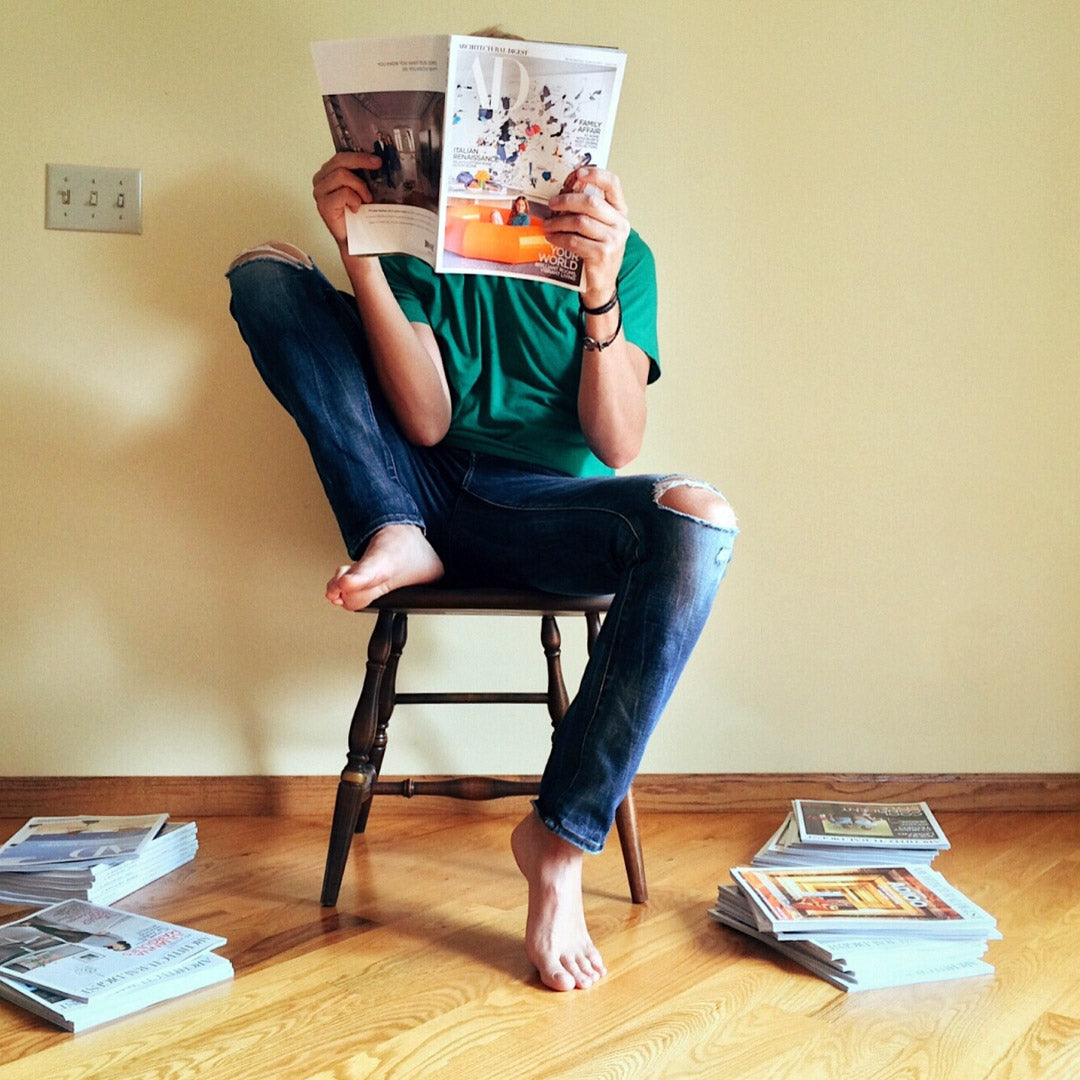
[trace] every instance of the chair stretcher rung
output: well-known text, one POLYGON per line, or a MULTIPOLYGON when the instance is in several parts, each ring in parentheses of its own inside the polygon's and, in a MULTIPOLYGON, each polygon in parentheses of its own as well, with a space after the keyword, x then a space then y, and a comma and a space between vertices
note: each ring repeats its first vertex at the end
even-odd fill
POLYGON ((395 693, 393 702, 397 705, 420 704, 546 704, 548 700, 547 695, 543 693, 515 692, 423 692, 419 693, 395 693))

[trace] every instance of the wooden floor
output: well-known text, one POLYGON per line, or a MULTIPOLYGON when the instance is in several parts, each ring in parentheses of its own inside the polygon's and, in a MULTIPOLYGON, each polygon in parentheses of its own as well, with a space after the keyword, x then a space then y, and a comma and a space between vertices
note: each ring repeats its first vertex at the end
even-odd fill
MULTIPOLYGON (((356 839, 337 910, 321 910, 318 899, 328 822, 304 819, 224 818, 199 821, 201 847, 195 862, 117 905, 228 936, 236 980, 75 1037, 0 1002, 0 1080, 192 1078, 281 1080, 615 1078, 770 1078, 858 1080, 1080 1078, 1080 815, 1064 813, 938 814, 954 845, 934 865, 997 918, 1005 939, 990 946, 994 977, 847 995, 710 921, 705 912, 729 866, 745 863, 778 824, 778 814, 647 814, 641 820, 652 900, 641 908, 629 904, 617 844, 587 864, 589 925, 612 973, 592 991, 556 994, 541 988, 520 952, 524 893, 507 847, 508 830, 524 804, 505 804, 505 813, 442 802, 381 799, 374 808, 367 836, 356 839)), ((0 821, 0 835, 9 835, 22 821, 0 821)))

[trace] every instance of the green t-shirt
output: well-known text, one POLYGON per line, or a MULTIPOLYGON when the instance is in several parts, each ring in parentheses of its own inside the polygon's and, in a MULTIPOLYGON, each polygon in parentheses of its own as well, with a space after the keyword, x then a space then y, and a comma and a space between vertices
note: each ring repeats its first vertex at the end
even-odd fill
MULTIPOLYGON (((408 320, 430 324, 443 357, 452 399, 452 418, 445 444, 548 467, 572 476, 606 475, 612 473, 586 446, 576 411, 582 346, 577 292, 537 280, 470 274, 436 274, 424 261, 410 256, 392 255, 381 258, 387 280, 408 320)), ((659 376, 656 324, 657 301, 653 255, 638 233, 630 231, 618 280, 625 337, 650 356, 650 383, 659 376)))

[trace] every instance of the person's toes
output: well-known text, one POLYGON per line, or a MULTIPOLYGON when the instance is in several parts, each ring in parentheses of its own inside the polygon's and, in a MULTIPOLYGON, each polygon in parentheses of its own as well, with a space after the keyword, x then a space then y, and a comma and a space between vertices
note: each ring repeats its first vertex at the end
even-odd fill
POLYGON ((557 991, 571 991, 577 987, 577 978, 563 966, 558 964, 551 964, 544 967, 540 967, 541 981, 550 988, 557 991))
POLYGON ((328 582, 326 586, 326 598, 332 602, 340 606, 343 602, 342 597, 342 580, 350 569, 350 565, 341 565, 328 582))
POLYGON ((598 974, 586 957, 582 956, 563 957, 563 967, 572 975, 576 988, 585 989, 593 985, 598 979, 598 974))
POLYGON ((585 957, 596 979, 602 978, 607 975, 607 970, 597 949, 590 943, 586 950, 585 957))

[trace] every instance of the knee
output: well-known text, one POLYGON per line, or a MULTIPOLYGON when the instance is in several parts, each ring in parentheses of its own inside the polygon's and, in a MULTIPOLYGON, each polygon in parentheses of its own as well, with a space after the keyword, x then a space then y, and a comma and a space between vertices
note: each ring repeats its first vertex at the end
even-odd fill
POLYGON ((717 490, 705 482, 681 476, 664 478, 655 485, 654 498, 657 505, 678 514, 695 519, 717 528, 732 529, 737 528, 737 519, 732 507, 717 490))
POLYGON ((313 268, 314 264, 310 256, 300 249, 284 241, 270 241, 244 251, 237 255, 229 265, 227 273, 231 274, 236 269, 246 264, 259 261, 275 262, 307 269, 313 268))
POLYGON ((317 288, 314 262, 305 252, 285 242, 268 242, 242 252, 232 260, 226 273, 231 295, 230 310, 244 334, 245 328, 278 326, 288 319, 300 297, 317 288))

